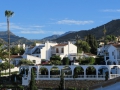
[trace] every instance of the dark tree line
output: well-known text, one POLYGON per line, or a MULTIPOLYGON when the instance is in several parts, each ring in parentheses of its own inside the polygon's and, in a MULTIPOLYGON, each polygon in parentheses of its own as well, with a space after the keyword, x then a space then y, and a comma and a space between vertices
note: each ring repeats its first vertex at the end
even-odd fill
POLYGON ((90 52, 94 54, 97 54, 97 50, 98 44, 96 39, 94 35, 89 34, 86 39, 86 42, 89 44, 90 48, 90 52))

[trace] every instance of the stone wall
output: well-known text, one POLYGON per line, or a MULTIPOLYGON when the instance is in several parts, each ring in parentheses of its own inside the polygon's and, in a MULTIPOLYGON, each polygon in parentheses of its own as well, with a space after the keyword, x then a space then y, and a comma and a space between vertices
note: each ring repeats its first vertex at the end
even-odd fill
MULTIPOLYGON (((75 87, 79 89, 82 88, 88 88, 95 85, 95 84, 99 84, 105 81, 101 80, 65 80, 65 88, 71 88, 75 87)), ((36 84, 38 88, 58 88, 59 86, 60 81, 58 80, 38 80, 40 81, 36 81, 36 84)))

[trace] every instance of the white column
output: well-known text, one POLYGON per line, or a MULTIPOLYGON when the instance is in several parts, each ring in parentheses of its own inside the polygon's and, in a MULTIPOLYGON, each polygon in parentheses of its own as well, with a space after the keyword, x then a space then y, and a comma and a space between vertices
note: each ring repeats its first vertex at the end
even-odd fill
POLYGON ((96 79, 98 79, 98 69, 96 67, 96 79))
POLYGON ((82 68, 84 69, 84 79, 86 79, 86 68, 82 68))
POLYGON ((39 67, 37 67, 37 79, 39 79, 39 67))
POLYGON ((109 79, 111 79, 111 71, 110 70, 112 69, 108 68, 109 72, 108 75, 109 73, 109 79))
POLYGON ((48 77, 50 80, 50 70, 48 70, 48 77))

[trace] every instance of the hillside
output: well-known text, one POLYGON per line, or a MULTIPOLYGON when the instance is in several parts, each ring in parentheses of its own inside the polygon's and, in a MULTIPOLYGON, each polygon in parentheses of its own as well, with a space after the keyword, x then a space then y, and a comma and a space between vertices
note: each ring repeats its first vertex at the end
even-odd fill
POLYGON ((89 29, 91 30, 81 30, 77 32, 70 33, 61 37, 58 38, 53 41, 58 41, 58 42, 71 40, 75 39, 75 36, 78 35, 79 35, 81 39, 85 39, 83 38, 89 34, 91 34, 95 35, 96 38, 99 39, 103 37, 104 36, 103 32, 104 26, 105 25, 107 33, 106 31, 106 35, 112 35, 119 36, 120 34, 120 19, 116 19, 118 20, 113 20, 105 24, 95 28, 89 29))
MULTIPOLYGON (((10 33, 10 43, 18 44, 19 43, 31 44, 32 42, 31 41, 26 39, 27 38, 17 36, 15 35, 11 32, 10 33)), ((8 42, 8 35, 7 31, 0 31, 0 38, 4 40, 6 42, 8 42)))
POLYGON ((59 37, 61 35, 51 35, 53 36, 49 36, 42 39, 39 41, 50 41, 59 37))

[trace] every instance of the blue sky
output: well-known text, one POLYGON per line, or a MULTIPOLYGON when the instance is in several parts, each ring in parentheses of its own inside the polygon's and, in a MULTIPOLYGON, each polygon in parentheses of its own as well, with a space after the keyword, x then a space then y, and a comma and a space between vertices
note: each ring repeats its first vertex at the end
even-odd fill
POLYGON ((45 37, 50 36, 54 34, 62 34, 66 32, 71 31, 88 30, 97 27, 106 23, 112 20, 116 19, 120 19, 120 0, 1 0, 0 3, 0 31, 6 31, 7 29, 6 19, 5 14, 4 15, 5 10, 10 10, 14 12, 14 14, 10 19, 10 29, 15 35, 29 39, 41 39, 45 37))

